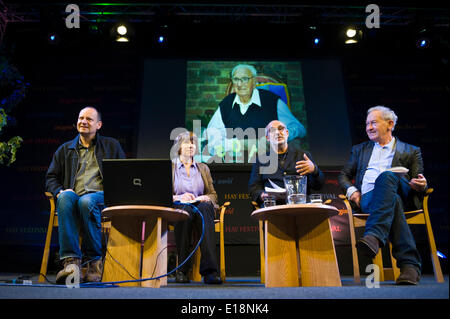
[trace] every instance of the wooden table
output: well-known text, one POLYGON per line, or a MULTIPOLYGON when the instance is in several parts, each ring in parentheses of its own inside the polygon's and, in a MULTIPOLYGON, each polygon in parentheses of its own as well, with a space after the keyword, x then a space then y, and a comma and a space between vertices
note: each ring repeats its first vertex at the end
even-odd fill
POLYGON ((265 287, 322 286, 341 286, 341 282, 339 272, 333 240, 331 233, 329 218, 340 213, 335 207, 319 204, 291 204, 289 205, 281 205, 258 209, 252 213, 252 217, 264 221, 265 231, 265 287))
MULTIPOLYGON (((134 205, 106 207, 102 212, 103 216, 111 218, 111 228, 108 241, 102 280, 104 282, 120 281, 147 278, 153 278, 167 273, 167 222, 174 222, 183 220, 188 218, 189 214, 182 210, 172 208, 156 206, 134 205)), ((137 286, 158 288, 162 285, 167 285, 167 276, 158 279, 139 282, 122 283, 119 285, 128 286, 137 286)))

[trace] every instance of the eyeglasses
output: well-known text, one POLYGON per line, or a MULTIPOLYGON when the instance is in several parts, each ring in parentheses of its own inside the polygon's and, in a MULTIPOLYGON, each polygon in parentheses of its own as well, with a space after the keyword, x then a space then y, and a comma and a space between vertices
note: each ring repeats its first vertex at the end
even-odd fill
POLYGON ((276 127, 272 127, 269 129, 269 133, 273 134, 278 131, 282 132, 286 130, 286 127, 279 125, 281 126, 276 127))
POLYGON ((240 78, 234 77, 230 80, 232 80, 233 84, 239 84, 239 82, 246 84, 250 81, 249 80, 253 78, 254 77, 244 77, 240 78))

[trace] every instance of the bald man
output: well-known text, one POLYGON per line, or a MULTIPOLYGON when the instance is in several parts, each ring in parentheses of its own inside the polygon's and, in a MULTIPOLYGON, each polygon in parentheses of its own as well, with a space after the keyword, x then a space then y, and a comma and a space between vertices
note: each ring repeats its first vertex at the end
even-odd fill
MULTIPOLYGON (((271 181, 284 189, 284 184, 283 177, 287 175, 304 175, 308 177, 307 182, 307 191, 309 192, 311 189, 318 190, 322 187, 324 180, 324 175, 314 162, 310 153, 295 147, 288 145, 289 131, 284 123, 275 119, 266 126, 266 138, 269 142, 270 146, 274 152, 278 155, 276 168, 275 172, 267 173, 260 169, 262 167, 267 167, 273 164, 269 162, 263 163, 258 157, 253 165, 249 183, 249 190, 252 199, 261 205, 268 195, 265 191, 265 187, 272 187, 271 181)), ((280 198, 276 200, 280 204, 284 204, 286 199, 280 198)))
MULTIPOLYGON (((125 158, 125 154, 117 140, 109 137, 99 136, 98 131, 102 126, 101 114, 93 107, 87 106, 80 111, 77 122, 77 130, 79 134, 72 140, 65 143, 56 150, 46 175, 46 189, 53 194, 56 199, 56 209, 58 213, 59 230, 60 258, 63 262, 64 268, 58 272, 56 279, 58 284, 65 284, 68 276, 75 272, 74 265, 80 270, 82 257, 86 258, 87 266, 86 277, 79 280, 95 282, 101 281, 102 267, 101 212, 104 207, 102 159, 125 158), (83 239, 81 249, 79 241, 81 232, 83 239)), ((75 273, 81 274, 81 270, 75 273)))

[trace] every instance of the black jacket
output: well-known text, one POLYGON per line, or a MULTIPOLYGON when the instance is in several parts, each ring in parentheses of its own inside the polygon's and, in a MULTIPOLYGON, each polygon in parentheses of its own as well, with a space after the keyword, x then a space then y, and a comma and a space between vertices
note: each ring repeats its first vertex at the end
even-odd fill
MULTIPOLYGON (((79 134, 76 138, 61 145, 56 151, 46 174, 46 190, 52 193, 55 197, 62 189, 74 189, 78 164, 79 156, 77 148, 79 141, 79 134)), ((95 156, 103 179, 102 159, 106 159, 125 158, 125 154, 117 140, 113 138, 101 136, 97 134, 95 145, 95 156)))
MULTIPOLYGON (((374 146, 374 142, 368 141, 352 147, 350 159, 342 169, 338 177, 338 181, 345 194, 349 186, 354 186, 359 190, 361 190, 362 181, 370 159, 374 146)), ((395 152, 391 167, 402 166, 409 169, 409 172, 405 176, 408 181, 412 178, 417 178, 418 174, 423 174, 423 162, 420 148, 403 142, 396 138, 395 152)), ((420 208, 422 195, 414 191, 412 198, 412 202, 408 203, 409 208, 414 209, 420 208)))
MULTIPOLYGON (((265 190, 265 187, 272 187, 270 183, 269 179, 280 187, 285 188, 283 178, 286 175, 297 175, 295 167, 297 161, 305 160, 303 156, 305 153, 314 164, 314 161, 310 153, 295 147, 293 145, 289 145, 287 152, 284 166, 281 166, 279 162, 275 174, 260 174, 260 166, 270 166, 269 162, 265 163, 261 163, 260 159, 256 157, 256 161, 253 165, 248 187, 250 194, 252 200, 260 204, 262 203, 260 196, 265 190)), ((321 188, 324 182, 324 176, 322 172, 315 163, 315 172, 307 175, 307 193, 309 194, 311 189, 318 190, 321 188)))

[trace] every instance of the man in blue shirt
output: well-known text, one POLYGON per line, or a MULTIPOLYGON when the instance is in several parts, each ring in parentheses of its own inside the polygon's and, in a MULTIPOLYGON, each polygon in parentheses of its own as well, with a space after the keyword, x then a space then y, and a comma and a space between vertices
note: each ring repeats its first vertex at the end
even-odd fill
POLYGON ((377 254, 379 247, 385 245, 388 239, 393 244, 393 255, 401 272, 396 284, 417 284, 420 278, 421 266, 421 259, 411 232, 404 216, 404 207, 415 209, 421 206, 419 198, 427 188, 427 182, 423 174, 423 163, 420 148, 400 141, 391 134, 397 121, 397 117, 391 109, 381 106, 377 106, 367 110, 366 131, 370 141, 353 146, 349 162, 343 168, 339 176, 339 183, 346 193, 347 197, 357 205, 364 212, 370 214, 367 220, 364 235, 357 243, 358 249, 364 254, 372 258, 377 254), (403 166, 409 170, 403 175, 389 171, 391 167, 403 166))

